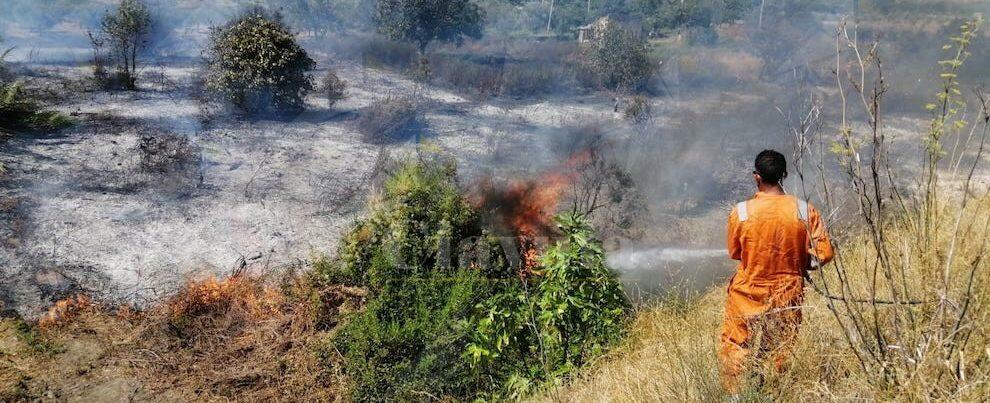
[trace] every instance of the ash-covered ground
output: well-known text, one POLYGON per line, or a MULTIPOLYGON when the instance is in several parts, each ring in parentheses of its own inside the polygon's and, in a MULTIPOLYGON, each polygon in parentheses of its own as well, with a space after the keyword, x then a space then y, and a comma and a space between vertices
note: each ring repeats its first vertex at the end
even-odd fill
POLYGON ((310 96, 308 111, 290 121, 243 121, 207 108, 197 98, 198 67, 178 64, 146 68, 140 92, 73 92, 69 87, 90 74, 89 68, 25 63, 32 86, 50 87, 58 101, 56 108, 76 118, 78 125, 51 136, 20 136, 8 141, 1 158, 8 171, 0 189, 3 205, 0 293, 7 308, 30 314, 71 293, 86 292, 104 298, 148 301, 169 292, 191 275, 304 265, 311 257, 332 253, 345 228, 362 210, 372 176, 384 152, 395 157, 415 152, 411 141, 382 147, 366 143, 351 124, 356 110, 387 94, 413 96, 423 104, 427 124, 424 141, 457 159, 465 182, 497 165, 504 171, 536 170, 556 163, 547 131, 581 121, 617 122, 612 99, 603 94, 525 102, 479 102, 414 82, 400 75, 343 64, 334 67, 349 85, 348 98, 331 108, 315 94, 310 96), (166 173, 149 172, 142 158, 142 137, 168 134, 186 138, 196 162, 166 173))

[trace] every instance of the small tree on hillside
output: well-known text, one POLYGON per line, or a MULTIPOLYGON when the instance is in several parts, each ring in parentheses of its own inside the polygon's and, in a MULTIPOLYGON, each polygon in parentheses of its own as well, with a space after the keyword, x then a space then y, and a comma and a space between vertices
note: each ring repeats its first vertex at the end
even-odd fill
POLYGON ((298 113, 304 108, 304 96, 315 87, 308 73, 315 67, 315 62, 308 55, 305 50, 296 43, 294 36, 285 25, 279 13, 269 13, 260 8, 253 8, 223 26, 213 29, 207 54, 208 72, 206 82, 207 89, 217 97, 230 103, 245 113, 269 115, 280 115, 298 113))
POLYGON ((483 15, 481 9, 470 0, 379 0, 376 9, 376 21, 379 32, 393 40, 413 42, 417 44, 424 70, 426 62, 424 52, 431 41, 440 41, 461 43, 465 37, 480 38, 482 34, 483 15))
POLYGON ((92 35, 94 47, 108 46, 109 59, 115 66, 115 74, 114 87, 120 87, 131 90, 136 89, 137 69, 137 60, 139 53, 147 47, 152 30, 152 20, 150 12, 145 4, 140 0, 123 0, 115 12, 107 11, 100 23, 101 34, 98 39, 92 35))
POLYGON ((597 39, 582 51, 582 63, 587 71, 591 73, 597 80, 599 85, 609 89, 621 89, 632 90, 642 87, 653 73, 656 67, 650 58, 644 41, 616 24, 609 24, 602 30, 597 39))
POLYGON ((335 12, 336 1, 332 0, 283 0, 276 2, 272 2, 273 5, 277 4, 284 12, 289 21, 298 29, 310 32, 314 35, 320 38, 324 38, 329 30, 337 27, 340 22, 335 12))

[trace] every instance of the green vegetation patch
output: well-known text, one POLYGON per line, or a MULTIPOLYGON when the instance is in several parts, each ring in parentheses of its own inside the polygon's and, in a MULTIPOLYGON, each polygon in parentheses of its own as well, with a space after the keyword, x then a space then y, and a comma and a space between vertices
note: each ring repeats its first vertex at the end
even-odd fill
POLYGON ((506 237, 500 240, 483 227, 477 210, 461 195, 452 163, 420 160, 404 162, 386 182, 382 192, 372 203, 370 214, 345 235, 338 259, 316 265, 315 273, 328 283, 359 285, 369 290, 367 307, 348 318, 331 344, 345 359, 347 372, 354 382, 353 397, 357 400, 407 400, 519 396, 582 365, 622 335, 629 304, 614 275, 604 264, 604 252, 581 216, 559 217, 561 239, 548 247, 537 268, 519 268, 508 259, 506 237))

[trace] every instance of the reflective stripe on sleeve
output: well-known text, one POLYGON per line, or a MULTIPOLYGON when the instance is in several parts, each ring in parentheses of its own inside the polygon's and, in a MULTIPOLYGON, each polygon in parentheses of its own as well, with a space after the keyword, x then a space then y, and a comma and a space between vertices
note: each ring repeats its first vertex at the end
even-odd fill
POLYGON ((748 202, 744 201, 737 204, 737 212, 738 218, 740 222, 746 221, 748 217, 747 207, 747 203, 748 202))

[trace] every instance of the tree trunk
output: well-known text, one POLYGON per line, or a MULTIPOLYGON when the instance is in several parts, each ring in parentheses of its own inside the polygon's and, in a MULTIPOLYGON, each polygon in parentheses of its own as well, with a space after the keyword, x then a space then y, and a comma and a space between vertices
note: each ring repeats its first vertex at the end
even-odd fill
POLYGON ((548 36, 549 35, 551 30, 551 25, 553 14, 555 2, 555 0, 551 0, 550 3, 550 7, 548 17, 546 32, 548 36))

